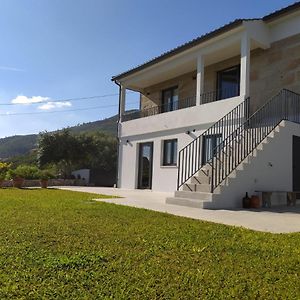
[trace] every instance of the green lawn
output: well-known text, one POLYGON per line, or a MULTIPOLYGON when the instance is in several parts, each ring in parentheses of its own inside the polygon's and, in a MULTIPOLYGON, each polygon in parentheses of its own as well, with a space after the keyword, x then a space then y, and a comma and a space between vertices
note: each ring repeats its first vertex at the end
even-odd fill
POLYGON ((194 299, 300 299, 300 234, 275 235, 193 220, 160 213, 92 201, 95 195, 55 190, 26 190, 0 189, 0 299, 194 299))

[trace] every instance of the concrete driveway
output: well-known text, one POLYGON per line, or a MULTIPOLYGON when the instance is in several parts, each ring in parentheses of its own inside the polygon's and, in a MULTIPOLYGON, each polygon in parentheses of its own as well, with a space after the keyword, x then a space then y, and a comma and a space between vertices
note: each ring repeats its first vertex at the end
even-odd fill
POLYGON ((84 192, 99 194, 112 195, 123 197, 124 198, 106 199, 96 199, 99 201, 124 205, 147 209, 195 219, 230 225, 239 226, 254 230, 276 233, 281 233, 300 232, 300 206, 274 208, 267 210, 212 210, 179 206, 167 204, 165 202, 165 198, 173 195, 173 193, 167 193, 155 192, 147 190, 132 190, 98 187, 74 187, 67 186, 63 187, 56 187, 61 189, 84 192))

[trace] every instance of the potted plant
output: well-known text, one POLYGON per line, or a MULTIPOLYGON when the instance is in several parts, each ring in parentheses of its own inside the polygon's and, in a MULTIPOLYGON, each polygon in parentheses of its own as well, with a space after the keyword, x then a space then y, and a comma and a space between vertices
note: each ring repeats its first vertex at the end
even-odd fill
POLYGON ((47 188, 48 186, 49 179, 54 178, 53 174, 48 170, 41 170, 39 173, 40 182, 41 188, 47 188))
POLYGON ((34 179, 38 179, 38 175, 39 169, 35 166, 23 165, 19 165, 16 169, 12 169, 7 172, 7 178, 13 181, 13 187, 20 188, 22 188, 24 183, 25 179, 30 179, 28 180, 34 179))
POLYGON ((24 177, 22 177, 16 169, 12 170, 12 169, 7 172, 7 179, 12 180, 12 183, 13 187, 18 188, 22 188, 24 183, 24 177))

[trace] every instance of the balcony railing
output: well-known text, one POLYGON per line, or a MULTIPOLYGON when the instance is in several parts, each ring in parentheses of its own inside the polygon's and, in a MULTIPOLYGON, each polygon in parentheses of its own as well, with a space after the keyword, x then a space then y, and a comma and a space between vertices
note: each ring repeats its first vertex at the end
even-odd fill
POLYGON ((236 86, 236 87, 221 89, 220 89, 213 91, 208 92, 201 94, 200 102, 201 104, 205 104, 216 101, 230 98, 234 97, 239 96, 240 93, 239 86, 236 86))
POLYGON ((168 112, 186 108, 191 107, 196 105, 196 97, 194 96, 195 97, 191 97, 184 99, 179 100, 171 103, 167 103, 163 105, 157 106, 142 110, 128 113, 124 112, 126 113, 122 116, 122 121, 127 121, 136 119, 155 115, 168 112))
MULTIPOLYGON (((196 105, 196 96, 195 96, 184 99, 177 100, 171 103, 167 103, 159 106, 155 106, 147 109, 131 112, 125 113, 122 117, 122 122, 146 117, 168 112, 186 108, 191 107, 196 105)), ((200 104, 206 104, 212 102, 229 98, 239 96, 239 87, 230 88, 219 90, 204 93, 200 95, 200 104)))

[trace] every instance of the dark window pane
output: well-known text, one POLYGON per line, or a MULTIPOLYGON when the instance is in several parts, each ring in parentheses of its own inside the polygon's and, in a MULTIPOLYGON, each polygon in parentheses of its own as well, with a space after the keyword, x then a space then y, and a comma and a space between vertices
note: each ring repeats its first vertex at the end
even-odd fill
POLYGON ((163 90, 162 95, 162 112, 166 112, 176 110, 178 109, 178 88, 176 87, 174 87, 169 89, 163 90))
POLYGON ((212 135, 204 136, 203 139, 203 152, 202 163, 203 165, 212 159, 216 147, 222 142, 222 138, 221 134, 215 134, 217 135, 212 135))
POLYGON ((163 144, 163 165, 167 166, 170 165, 176 165, 177 161, 177 139, 173 139, 175 140, 165 140, 163 144))
POLYGON ((236 66, 225 70, 219 71, 217 74, 217 100, 219 100, 234 97, 239 95, 240 79, 240 66, 236 66))

